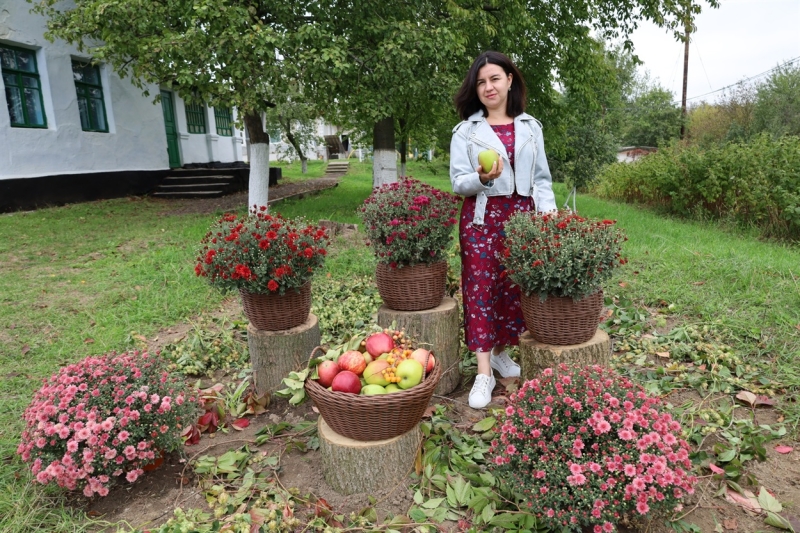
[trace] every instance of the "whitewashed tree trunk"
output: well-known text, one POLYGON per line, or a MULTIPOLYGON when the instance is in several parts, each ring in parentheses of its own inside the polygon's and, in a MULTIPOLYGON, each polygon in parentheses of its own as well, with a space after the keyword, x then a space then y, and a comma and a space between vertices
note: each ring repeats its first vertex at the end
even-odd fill
POLYGON ((373 162, 373 187, 375 188, 383 185, 397 182, 397 162, 394 135, 394 121, 392 117, 388 117, 377 122, 374 127, 373 134, 374 155, 373 162))
POLYGON ((268 205, 269 175, 269 144, 261 143, 251 144, 251 154, 249 180, 249 186, 248 205, 250 209, 254 206, 264 206, 268 205))
POLYGON ((305 174, 307 173, 307 159, 302 159, 301 163, 302 173, 305 174))
POLYGON ((264 130, 261 114, 251 113, 244 116, 244 122, 251 142, 249 160, 250 167, 249 180, 248 209, 252 209, 254 206, 268 206, 269 174, 269 137, 264 130))

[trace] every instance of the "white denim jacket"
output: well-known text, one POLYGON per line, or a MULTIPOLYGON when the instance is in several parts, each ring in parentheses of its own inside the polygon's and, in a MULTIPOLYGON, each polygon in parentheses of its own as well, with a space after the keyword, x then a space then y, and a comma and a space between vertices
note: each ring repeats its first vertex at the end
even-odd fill
POLYGON ((545 154, 542 129, 540 123, 530 115, 524 113, 514 118, 515 134, 515 170, 512 170, 505 147, 483 116, 483 111, 478 111, 453 129, 450 156, 450 178, 454 193, 464 196, 477 196, 473 224, 480 225, 484 223, 485 209, 489 196, 511 195, 514 191, 523 196, 532 196, 538 212, 545 212, 557 209, 552 188, 552 179, 545 154), (478 172, 478 154, 485 149, 493 149, 501 156, 504 166, 501 175, 487 185, 481 183, 478 172))

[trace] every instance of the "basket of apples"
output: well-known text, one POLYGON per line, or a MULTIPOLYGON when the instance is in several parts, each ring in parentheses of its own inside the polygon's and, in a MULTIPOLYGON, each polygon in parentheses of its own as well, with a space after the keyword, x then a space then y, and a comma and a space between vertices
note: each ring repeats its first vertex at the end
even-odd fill
POLYGON ((338 434, 360 441, 375 441, 396 437, 412 429, 421 419, 441 375, 441 368, 431 351, 423 348, 415 348, 403 332, 386 329, 368 336, 359 343, 359 348, 345 351, 335 359, 324 359, 312 369, 312 375, 305 382, 305 389, 327 424, 338 434))

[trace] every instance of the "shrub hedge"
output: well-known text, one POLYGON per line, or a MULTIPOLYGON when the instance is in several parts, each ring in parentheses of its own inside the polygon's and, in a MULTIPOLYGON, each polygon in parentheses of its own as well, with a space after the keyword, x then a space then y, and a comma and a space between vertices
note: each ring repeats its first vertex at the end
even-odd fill
POLYGON ((775 138, 762 134, 745 143, 732 143, 706 149, 678 144, 666 147, 633 163, 616 163, 604 168, 592 187, 592 192, 600 197, 661 208, 672 213, 684 216, 722 220, 744 226, 756 227, 763 236, 800 241, 800 137, 790 136, 775 138))

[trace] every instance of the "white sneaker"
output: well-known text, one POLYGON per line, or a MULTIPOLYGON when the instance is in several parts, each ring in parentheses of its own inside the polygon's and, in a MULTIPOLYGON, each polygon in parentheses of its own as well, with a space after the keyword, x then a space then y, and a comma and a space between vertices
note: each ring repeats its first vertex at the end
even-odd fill
POLYGON ((496 382, 495 377, 477 373, 474 384, 469 395, 469 407, 476 409, 480 409, 485 407, 491 402, 491 393, 495 386, 496 382))
POLYGON ((509 357, 507 352, 503 351, 498 355, 491 354, 490 359, 490 367, 498 371, 502 378, 516 377, 520 377, 520 366, 509 357))

